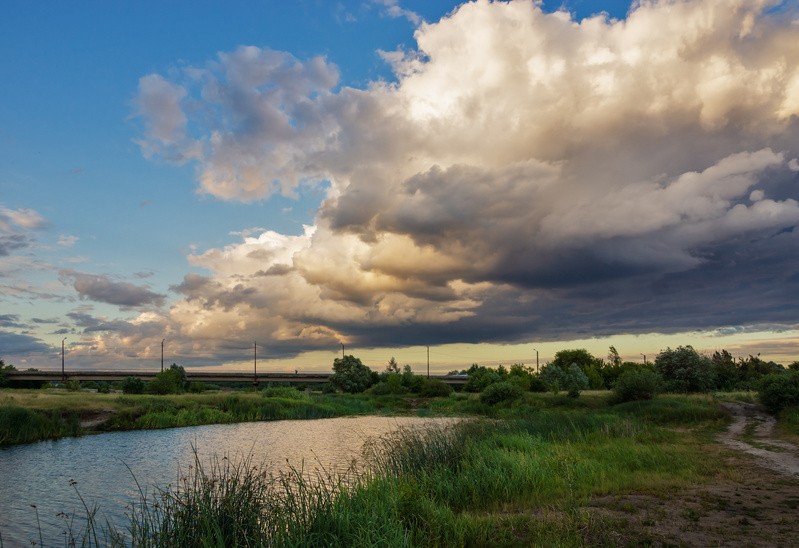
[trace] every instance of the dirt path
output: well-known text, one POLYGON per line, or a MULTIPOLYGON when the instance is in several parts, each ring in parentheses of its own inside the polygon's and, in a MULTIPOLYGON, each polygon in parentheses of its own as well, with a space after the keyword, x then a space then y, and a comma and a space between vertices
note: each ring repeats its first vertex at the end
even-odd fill
POLYGON ((756 457, 759 464, 774 471, 790 475, 799 476, 799 447, 791 443, 773 438, 773 431, 775 424, 775 419, 756 405, 736 402, 726 402, 721 404, 733 414, 734 419, 728 430, 719 435, 719 441, 729 447, 739 450, 756 457))
POLYGON ((729 429, 717 436, 718 444, 709 444, 705 449, 707 458, 724 460, 724 470, 716 482, 658 496, 639 494, 599 497, 593 499, 583 509, 593 516, 621 522, 618 539, 610 539, 606 536, 598 543, 587 537, 586 544, 673 546, 727 546, 736 548, 746 546, 770 548, 799 546, 799 527, 796 522, 799 505, 799 446, 774 438, 775 420, 755 405, 735 402, 722 404, 734 417, 729 429))

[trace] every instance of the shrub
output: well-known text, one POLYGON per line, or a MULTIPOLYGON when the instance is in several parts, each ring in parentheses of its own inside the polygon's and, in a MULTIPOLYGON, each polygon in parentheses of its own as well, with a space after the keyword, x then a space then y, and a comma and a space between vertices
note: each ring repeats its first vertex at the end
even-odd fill
POLYGON ((699 354, 691 345, 687 346, 681 346, 674 350, 668 348, 660 353, 655 359, 655 367, 662 377, 667 390, 678 392, 708 392, 715 386, 715 377, 711 360, 699 354))
POLYGON ((547 385, 543 378, 542 378, 540 374, 535 374, 531 376, 529 390, 532 392, 547 392, 547 385))
POLYGON ((758 388, 760 402, 772 413, 776 413, 789 406, 799 406, 799 371, 792 370, 784 373, 776 373, 765 376, 760 380, 758 388))
POLYGON ((157 374, 155 378, 147 384, 147 392, 160 395, 171 394, 176 394, 182 392, 185 385, 185 370, 180 366, 173 364, 169 368, 157 374))
POLYGON ((522 389, 517 385, 510 382, 503 381, 492 384, 485 388, 480 395, 480 401, 485 404, 492 405, 506 401, 512 401, 520 398, 523 394, 522 389))
POLYGON ((80 390, 81 386, 81 385, 80 381, 72 379, 68 379, 70 380, 65 381, 64 385, 67 390, 72 391, 76 391, 80 390))
POLYGON ((568 396, 575 398, 579 396, 580 391, 589 387, 589 379, 577 364, 572 364, 565 369, 550 363, 545 366, 541 371, 541 375, 550 390, 556 394, 562 389, 567 391, 568 396))
POLYGON ((481 392, 490 385, 505 380, 500 372, 474 363, 466 372, 469 376, 468 380, 464 386, 464 390, 468 392, 481 392))
POLYGON ((136 377, 128 377, 120 382, 120 388, 124 394, 143 394, 145 387, 145 383, 140 379, 136 377))
POLYGON ((103 381, 98 383, 97 388, 98 393, 104 393, 102 394, 110 393, 111 389, 110 384, 107 382, 103 381))
POLYGON ((448 397, 453 392, 453 388, 443 381, 435 379, 426 379, 425 377, 419 394, 424 397, 448 397))
POLYGON ((658 374, 648 369, 641 369, 637 370, 629 370, 621 374, 616 381, 613 391, 612 402, 617 403, 632 401, 652 399, 656 394, 660 388, 661 380, 658 374))
POLYGON ((333 367, 334 373, 329 380, 338 388, 345 392, 354 393, 359 393, 364 391, 372 385, 375 380, 369 367, 365 366, 359 359, 351 355, 340 358, 335 358, 333 367))
POLYGON ((0 388, 8 386, 7 372, 11 372, 17 370, 13 365, 9 364, 10 365, 5 365, 4 361, 0 358, 0 388))
POLYGON ((208 388, 207 384, 203 382, 199 381, 192 381, 188 383, 187 390, 191 393, 200 393, 205 392, 208 388))
POLYGON ((294 400, 307 400, 308 396, 304 392, 291 387, 283 386, 277 387, 270 387, 263 389, 262 394, 266 397, 273 397, 294 400))

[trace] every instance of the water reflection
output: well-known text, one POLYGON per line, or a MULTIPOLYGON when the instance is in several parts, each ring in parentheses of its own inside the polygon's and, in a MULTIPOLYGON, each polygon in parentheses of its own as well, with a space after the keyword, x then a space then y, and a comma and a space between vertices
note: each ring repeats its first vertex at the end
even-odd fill
POLYGON ((383 435, 401 427, 422 427, 430 423, 445 424, 453 420, 410 417, 357 417, 299 421, 278 421, 116 433, 29 444, 0 450, 0 533, 6 546, 29 545, 31 540, 38 542, 37 509, 45 545, 64 544, 65 515, 85 516, 85 511, 77 494, 76 488, 89 507, 99 506, 98 518, 102 524, 107 519, 119 525, 125 525, 125 506, 139 497, 135 479, 148 491, 176 482, 179 468, 185 468, 194 462, 194 447, 204 463, 213 455, 235 458, 252 454, 253 464, 263 464, 276 472, 290 465, 311 472, 322 467, 329 472, 345 472, 361 460, 361 449, 366 438, 383 435))

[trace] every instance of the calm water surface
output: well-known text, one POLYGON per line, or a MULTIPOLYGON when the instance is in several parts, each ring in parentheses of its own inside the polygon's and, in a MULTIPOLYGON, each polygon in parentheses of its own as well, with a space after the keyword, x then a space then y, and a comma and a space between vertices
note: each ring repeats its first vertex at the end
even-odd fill
POLYGON ((315 420, 262 422, 114 433, 44 442, 0 449, 0 535, 5 546, 31 545, 31 541, 40 541, 35 512, 31 505, 36 505, 46 546, 64 544, 65 519, 56 514, 86 516, 76 489, 90 507, 99 506, 99 522, 104 523, 106 518, 119 526, 126 525, 125 506, 139 497, 134 476, 148 492, 175 482, 180 467, 185 469, 194 462, 193 446, 204 462, 213 455, 235 457, 252 455, 253 464, 265 464, 276 470, 285 469, 288 464, 309 469, 322 467, 326 470, 344 472, 355 462, 361 461, 362 444, 369 437, 380 436, 402 427, 423 427, 434 423, 447 424, 454 420, 407 417, 355 417, 315 420))

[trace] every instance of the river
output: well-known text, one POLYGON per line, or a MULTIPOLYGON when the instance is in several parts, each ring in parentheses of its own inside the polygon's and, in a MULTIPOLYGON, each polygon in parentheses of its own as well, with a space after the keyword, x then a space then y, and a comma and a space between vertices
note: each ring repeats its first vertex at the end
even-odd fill
POLYGON ((248 423, 112 433, 42 442, 0 449, 0 535, 5 546, 30 546, 33 540, 38 546, 40 529, 45 546, 63 545, 68 516, 76 516, 74 531, 81 528, 81 518, 86 516, 80 497, 91 507, 97 506, 99 522, 104 524, 107 519, 121 528, 126 525, 125 507, 139 498, 136 480, 149 492, 175 482, 180 468, 185 469, 194 462, 194 447, 204 462, 212 456, 236 458, 251 455, 253 464, 265 464, 275 471, 285 470, 288 465, 309 470, 322 467, 328 471, 345 472, 360 460, 363 443, 367 438, 384 435, 401 427, 422 427, 434 423, 447 423, 453 420, 410 417, 379 417, 371 416, 300 421, 296 420, 248 423))

